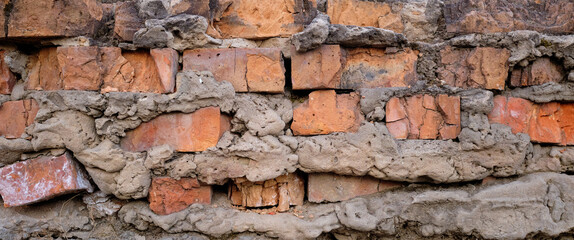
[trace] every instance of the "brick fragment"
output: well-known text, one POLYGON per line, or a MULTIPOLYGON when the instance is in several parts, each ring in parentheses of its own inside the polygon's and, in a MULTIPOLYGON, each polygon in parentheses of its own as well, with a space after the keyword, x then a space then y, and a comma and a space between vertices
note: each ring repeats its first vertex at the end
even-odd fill
POLYGON ((68 152, 58 157, 49 156, 44 156, 33 159, 20 162, 0 168, 0 193, 4 202, 5 207, 21 206, 49 199, 61 195, 85 190, 92 192, 93 188, 86 175, 78 164, 68 152))
POLYGON ((5 61, 4 58, 6 54, 6 51, 2 50, 0 50, 0 94, 11 94, 13 87, 16 82, 16 78, 5 61))
POLYGON ((315 203, 345 201, 357 197, 371 194, 379 192, 386 191, 403 186, 403 184, 396 182, 380 180, 369 176, 346 176, 329 173, 313 173, 308 175, 308 185, 307 189, 308 193, 308 200, 315 203))
POLYGON ((154 146, 158 146, 168 144, 178 151, 183 152, 192 152, 203 151, 210 147, 214 147, 225 131, 229 130, 230 126, 230 118, 220 113, 219 107, 206 107, 198 110, 192 113, 174 113, 164 114, 157 117, 148 122, 143 123, 135 129, 127 132, 120 144, 123 149, 130 151, 144 151, 154 146))
POLYGON ((460 121, 460 97, 456 96, 441 95, 434 97, 430 95, 414 95, 416 96, 401 98, 392 98, 387 102, 386 109, 386 124, 389 131, 396 139, 453 139, 457 137, 461 130, 460 121))
POLYGON ((245 207, 262 207, 277 206, 277 211, 282 212, 287 211, 291 205, 303 205, 305 189, 303 177, 295 173, 290 173, 292 174, 283 175, 271 180, 256 182, 251 182, 244 178, 234 179, 232 184, 230 185, 229 196, 233 204, 245 207))
POLYGON ((114 18, 115 18, 114 27, 114 32, 122 41, 126 41, 130 42, 133 41, 133 36, 139 29, 144 27, 144 20, 140 19, 138 15, 138 10, 135 1, 128 1, 124 2, 116 3, 114 18))
POLYGON ((340 88, 340 81, 343 65, 345 59, 343 55, 344 52, 339 45, 322 45, 320 48, 303 53, 296 52, 293 46, 291 51, 292 59, 292 86, 294 90, 309 89, 335 89, 340 88))
POLYGON ((439 79, 452 86, 464 88, 479 88, 503 90, 508 76, 508 59, 510 56, 510 51, 506 49, 493 48, 489 47, 480 47, 472 49, 465 48, 463 49, 456 49, 448 46, 440 51, 441 59, 443 66, 439 67, 438 72, 439 79))
POLYGON ((228 81, 233 85, 236 92, 267 92, 280 93, 284 91, 285 81, 285 71, 280 48, 239 49, 231 48, 229 49, 202 49, 186 50, 184 53, 183 70, 208 71, 213 72, 214 78, 218 81, 228 81))
POLYGON ((559 65, 554 63, 548 58, 539 58, 530 65, 524 68, 518 68, 513 70, 511 76, 511 86, 516 87, 539 85, 550 82, 559 82, 564 79, 565 75, 563 68, 559 65))
POLYGON ((102 72, 101 62, 99 58, 99 49, 95 46, 90 46, 86 47, 57 47, 57 56, 59 69, 64 89, 67 90, 99 90, 102 80, 101 76, 102 72))
POLYGON ((380 2, 375 2, 356 0, 328 0, 327 14, 329 15, 332 24, 353 25, 366 27, 367 26, 382 28, 391 30, 400 33, 402 33, 404 29, 400 15, 397 11, 393 11, 388 3, 380 2))
POLYGON ((208 185, 201 185, 196 178, 182 178, 178 180, 168 177, 157 177, 152 179, 149 195, 150 209, 157 214, 165 215, 181 211, 191 205, 196 203, 205 204, 211 204, 212 191, 212 187, 208 185))
POLYGON ((553 102, 540 104, 533 103, 525 99, 501 96, 494 97, 494 108, 488 116, 490 123, 504 124, 511 127, 513 133, 527 133, 533 142, 558 144, 561 145, 574 145, 573 129, 574 119, 574 104, 553 102))
POLYGON ((34 120, 39 109, 38 105, 36 101, 32 99, 25 100, 13 101, 4 102, 0 107, 0 136, 4 137, 8 139, 20 138, 25 131, 26 127, 34 123, 34 120))
POLYGON ((309 96, 309 99, 302 104, 296 107, 293 112, 293 121, 291 128, 295 135, 305 135, 328 134, 334 132, 356 132, 364 118, 360 111, 358 104, 359 100, 359 95, 355 93, 345 94, 336 94, 334 90, 321 90, 312 92, 309 96))

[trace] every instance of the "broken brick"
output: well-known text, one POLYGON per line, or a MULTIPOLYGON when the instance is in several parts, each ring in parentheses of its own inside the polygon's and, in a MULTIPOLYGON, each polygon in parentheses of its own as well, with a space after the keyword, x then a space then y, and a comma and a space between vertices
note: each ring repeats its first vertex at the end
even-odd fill
POLYGON ((328 0, 327 14, 329 15, 332 24, 352 25, 366 27, 374 27, 388 29, 400 33, 402 33, 404 29, 400 15, 392 9, 388 3, 356 0, 328 0))
POLYGON ((32 99, 26 99, 28 100, 11 101, 5 102, 0 105, 0 135, 8 139, 20 138, 25 131, 26 127, 34 123, 34 120, 39 109, 38 105, 36 101, 32 99))
POLYGON ((539 85, 550 82, 560 82, 564 78, 565 74, 563 68, 559 65, 554 63, 548 58, 539 58, 530 65, 524 68, 519 68, 512 71, 510 84, 514 87, 530 86, 535 85, 539 85))
POLYGON ((205 204, 211 204, 212 191, 212 187, 202 185, 194 178, 182 178, 178 180, 168 177, 155 177, 152 181, 149 194, 150 209, 155 213, 161 215, 165 215, 181 211, 191 205, 196 203, 205 204))
POLYGON ((0 50, 0 94, 10 94, 16 82, 16 78, 5 61, 4 58, 6 54, 6 51, 2 50, 0 50))
POLYGON ((304 185, 304 179, 298 174, 293 173, 281 176, 274 179, 258 182, 251 182, 244 178, 233 179, 233 184, 230 185, 229 197, 234 205, 237 205, 245 207, 262 207, 277 206, 277 210, 280 212, 287 211, 291 205, 302 205, 304 200, 304 194, 305 190, 304 185))
POLYGON ((128 1, 124 2, 116 3, 114 18, 115 19, 114 26, 114 32, 122 41, 126 41, 130 42, 133 41, 133 36, 139 29, 144 27, 144 20, 140 19, 138 15, 138 9, 135 1, 128 1))
POLYGON ((344 52, 339 45, 322 45, 320 48, 303 53, 296 52, 293 46, 291 53, 292 57, 292 86, 294 90, 309 89, 335 89, 340 88, 340 81, 343 65, 344 58, 343 53, 344 52))
POLYGON ((314 173, 309 174, 307 192, 308 190, 308 200, 315 203, 345 201, 357 197, 385 191, 403 186, 403 184, 396 182, 380 180, 369 176, 346 176, 329 173, 314 173))

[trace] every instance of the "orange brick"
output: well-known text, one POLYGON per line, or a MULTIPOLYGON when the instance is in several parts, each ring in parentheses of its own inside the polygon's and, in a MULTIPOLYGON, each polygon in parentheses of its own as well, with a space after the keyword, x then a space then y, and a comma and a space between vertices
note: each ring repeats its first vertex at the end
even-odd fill
POLYGON ((194 178, 182 178, 178 180, 168 177, 157 177, 152 179, 149 195, 150 209, 157 214, 165 215, 180 211, 195 203, 210 204, 212 195, 212 186, 203 186, 194 178))
POLYGON ((308 175, 308 185, 307 189, 308 193, 308 200, 315 203, 326 202, 332 202, 343 201, 357 197, 367 195, 392 189, 403 186, 403 184, 396 182, 388 181, 384 181, 368 176, 346 176, 329 173, 313 173, 308 175))
POLYGON ((415 96, 403 98, 392 98, 387 102, 386 109, 386 124, 389 131, 395 138, 400 139, 453 139, 457 137, 461 130, 460 121, 460 97, 456 96, 439 95, 435 97, 428 95, 415 95, 415 96))
POLYGON ((198 110, 192 113, 174 113, 164 114, 157 117, 148 122, 143 123, 135 129, 127 132, 126 137, 122 139, 121 144, 122 148, 129 151, 144 151, 154 146, 158 146, 168 144, 178 151, 183 152, 190 152, 203 151, 210 147, 214 147, 223 133, 229 129, 230 125, 230 121, 229 117, 220 114, 219 107, 206 107, 198 110))
POLYGON ((114 25, 114 32, 121 40, 130 42, 133 41, 133 36, 139 29, 144 27, 144 21, 138 17, 138 9, 136 3, 133 1, 127 1, 125 2, 121 2, 116 4, 115 12, 114 17, 115 20, 114 25))
POLYGON ((99 49, 95 46, 91 46, 87 47, 57 47, 57 56, 60 74, 63 84, 65 90, 99 90, 102 81, 101 77, 102 69, 99 57, 99 49))
POLYGON ((303 178, 298 174, 292 173, 275 178, 270 180, 258 182, 251 182, 244 178, 234 179, 232 184, 230 186, 229 197, 232 201, 232 204, 247 207, 262 207, 277 206, 277 210, 280 212, 287 211, 291 205, 302 205, 304 200, 305 187, 303 178))
POLYGON ((258 49, 202 49, 186 50, 184 53, 183 70, 208 71, 213 72, 214 78, 218 81, 228 81, 233 85, 236 92, 270 92, 279 93, 284 91, 285 81, 285 71, 280 48, 260 48, 258 49))
POLYGON ((560 82, 564 78, 565 74, 563 68, 559 65, 554 63, 548 58, 539 58, 530 65, 525 68, 520 68, 512 70, 511 79, 511 85, 515 87, 538 85, 550 82, 560 82))
POLYGON ((123 52, 118 48, 107 48, 102 50, 104 52, 109 53, 110 58, 101 58, 104 60, 103 64, 108 67, 109 70, 104 74, 104 82, 102 88, 102 92, 142 92, 165 93, 169 92, 164 87, 157 67, 154 59, 149 52, 143 50, 123 52), (107 52, 112 50, 112 53, 107 52), (124 74, 124 69, 127 74, 124 74))
POLYGON ((340 87, 340 80, 343 66, 344 58, 342 50, 339 45, 323 45, 319 48, 303 53, 296 52, 293 46, 291 51, 292 57, 292 86, 294 90, 309 89, 336 89, 340 87))
POLYGON ((69 153, 56 157, 45 156, 17 163, 0 168, 0 193, 4 202, 4 207, 11 207, 25 205, 49 199, 61 195, 86 190, 91 192, 93 189, 86 175, 80 167, 80 165, 74 161, 69 153))
POLYGON ((30 125, 34 123, 34 120, 39 109, 38 105, 36 101, 32 99, 26 100, 12 101, 4 102, 0 107, 0 135, 8 139, 19 138, 25 132, 25 128, 30 125))
POLYGON ((0 94, 10 94, 14 85, 16 82, 16 78, 4 60, 5 55, 7 51, 1 50, 0 51, 0 94))
POLYGON ((360 111, 358 104, 359 100, 359 95, 355 93, 345 94, 336 94, 334 90, 321 90, 312 92, 309 96, 309 99, 302 104, 296 107, 293 112, 293 121, 291 128, 295 135, 305 135, 328 134, 334 132, 356 132, 364 118, 360 111))
POLYGON ((356 0, 328 0, 327 14, 329 15, 332 24, 352 25, 365 27, 368 26, 388 29, 397 32, 402 33, 404 26, 401 21, 400 15, 397 13, 392 11, 391 6, 387 3, 356 0))
POLYGON ((60 67, 58 63, 57 52, 57 47, 51 47, 49 48, 43 48, 39 51, 37 55, 31 57, 30 61, 31 62, 27 65, 31 67, 28 69, 29 73, 27 81, 27 89, 34 90, 60 90, 64 89, 63 83, 60 77, 60 67))

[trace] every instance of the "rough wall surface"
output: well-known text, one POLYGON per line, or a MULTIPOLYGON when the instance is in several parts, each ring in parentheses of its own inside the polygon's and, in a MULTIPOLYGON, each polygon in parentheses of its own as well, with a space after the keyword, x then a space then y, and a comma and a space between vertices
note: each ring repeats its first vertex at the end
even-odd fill
POLYGON ((563 0, 509 1, 487 0, 297 0, 273 1, 235 0, 4 0, 0 4, 0 93, 0 239, 445 239, 570 239, 574 232, 574 88, 574 2, 563 0))

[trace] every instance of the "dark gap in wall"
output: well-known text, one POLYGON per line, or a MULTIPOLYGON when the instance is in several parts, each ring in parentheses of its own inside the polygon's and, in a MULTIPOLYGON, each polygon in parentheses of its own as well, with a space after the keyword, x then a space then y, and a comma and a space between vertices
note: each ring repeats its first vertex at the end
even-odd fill
POLYGON ((8 37, 8 28, 10 20, 10 14, 13 8, 13 3, 12 1, 8 1, 4 7, 4 16, 3 16, 5 21, 4 22, 4 33, 5 33, 4 37, 8 37))
POLYGON ((283 58, 284 65, 285 69, 285 82, 284 91, 287 92, 292 92, 293 88, 291 78, 292 80, 292 75, 291 70, 292 72, 292 66, 291 68, 292 63, 290 58, 283 58))

